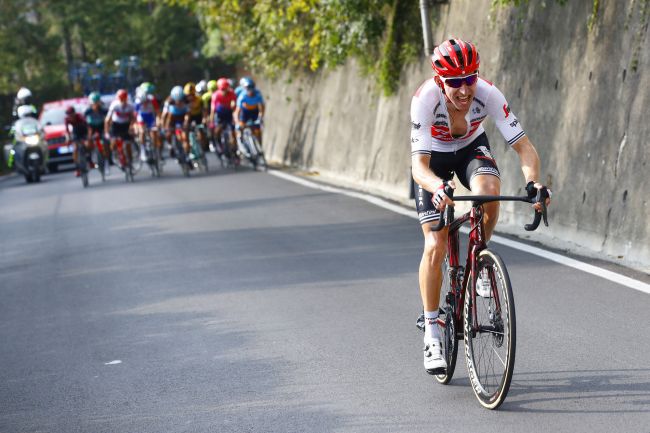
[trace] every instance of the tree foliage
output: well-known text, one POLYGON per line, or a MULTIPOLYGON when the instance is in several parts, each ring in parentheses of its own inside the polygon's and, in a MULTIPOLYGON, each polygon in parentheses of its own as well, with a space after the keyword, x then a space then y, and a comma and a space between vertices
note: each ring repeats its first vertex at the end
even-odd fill
POLYGON ((242 58, 249 68, 271 76, 286 71, 292 72, 309 71, 338 66, 350 57, 356 57, 367 72, 376 74, 384 91, 391 94, 404 63, 415 57, 421 46, 419 9, 407 0, 167 0, 173 3, 193 8, 201 18, 204 30, 209 33, 217 29, 222 36, 224 53, 242 58))
POLYGON ((137 55, 142 59, 144 66, 155 74, 161 63, 191 58, 193 53, 201 48, 203 33, 195 15, 186 8, 161 2, 138 0, 22 0, 22 1, 0 1, 0 48, 4 58, 0 65, 0 93, 14 93, 17 88, 24 85, 36 90, 55 85, 60 93, 65 84, 68 68, 75 62, 92 62, 99 58, 110 63, 115 59, 130 55, 137 55))

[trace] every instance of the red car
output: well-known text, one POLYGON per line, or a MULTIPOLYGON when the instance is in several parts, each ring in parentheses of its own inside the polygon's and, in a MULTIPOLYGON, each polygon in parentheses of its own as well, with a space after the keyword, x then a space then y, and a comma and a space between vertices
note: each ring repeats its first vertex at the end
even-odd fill
POLYGON ((68 164, 73 164, 73 145, 66 140, 65 121, 65 111, 69 106, 73 106, 78 113, 83 113, 89 105, 87 97, 78 98, 48 102, 43 105, 39 118, 40 123, 43 127, 49 155, 48 168, 49 172, 56 172, 59 165, 68 164))

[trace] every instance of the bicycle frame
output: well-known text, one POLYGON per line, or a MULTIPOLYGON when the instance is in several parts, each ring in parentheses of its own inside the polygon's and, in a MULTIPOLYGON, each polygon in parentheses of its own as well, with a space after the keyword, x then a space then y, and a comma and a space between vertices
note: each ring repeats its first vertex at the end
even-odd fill
MULTIPOLYGON (((457 323, 462 323, 463 317, 463 308, 466 292, 463 288, 467 287, 471 276, 473 285, 476 285, 478 258, 479 253, 487 247, 485 239, 483 219, 484 210, 482 204, 473 204, 472 208, 462 216, 454 220, 449 224, 448 243, 449 280, 451 289, 448 295, 454 296, 454 315, 457 323), (469 221, 470 225, 469 241, 466 262, 464 268, 460 267, 460 254, 459 233, 460 227, 469 221)), ((456 340, 463 340, 463 331, 456 329, 456 340)), ((472 316, 476 318, 476 302, 472 302, 472 316)), ((500 310, 499 298, 495 297, 495 308, 500 310)), ((437 323, 444 328, 444 320, 438 318, 437 323)), ((476 327, 477 320, 471 321, 476 327)), ((472 297, 477 295, 472 291, 472 297)))
MULTIPOLYGON (((543 217, 545 225, 548 226, 545 201, 548 196, 543 196, 540 191, 535 198, 520 196, 460 196, 453 198, 453 190, 447 187, 445 191, 447 195, 457 201, 472 201, 472 209, 459 218, 454 219, 453 207, 448 206, 441 215, 437 226, 432 229, 436 232, 445 226, 445 222, 449 220, 448 249, 450 293, 454 298, 454 316, 457 323, 462 323, 463 309, 459 306, 464 305, 466 291, 462 289, 469 284, 468 277, 472 277, 472 286, 476 285, 478 257, 481 251, 487 247, 483 222, 483 203, 494 201, 519 201, 531 203, 541 203, 542 212, 535 212, 535 217, 532 223, 524 225, 525 231, 535 231, 543 217), (459 228, 469 220, 470 228, 468 249, 466 263, 464 268, 460 267, 459 256, 459 228), (460 269, 463 273, 462 282, 457 274, 460 269)), ((472 304, 472 317, 476 319, 476 303, 474 297, 472 304)), ((495 297, 495 308, 500 311, 499 297, 495 297)), ((456 340, 462 339, 463 335, 456 331, 456 340)), ((444 328, 444 321, 439 318, 436 322, 444 328)), ((477 295, 472 290, 472 297, 477 295)), ((472 324, 478 323, 473 319, 472 324)))

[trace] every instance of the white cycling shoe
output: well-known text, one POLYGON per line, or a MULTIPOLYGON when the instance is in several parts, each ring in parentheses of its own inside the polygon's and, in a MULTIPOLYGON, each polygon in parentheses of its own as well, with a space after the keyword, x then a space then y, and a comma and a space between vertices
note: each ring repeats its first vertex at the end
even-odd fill
POLYGON ((446 362, 442 355, 441 343, 440 340, 433 338, 424 338, 424 367, 427 373, 434 375, 445 374, 447 365, 446 362))
POLYGON ((491 282, 487 273, 482 271, 477 279, 476 290, 477 295, 483 298, 492 298, 492 291, 491 282))

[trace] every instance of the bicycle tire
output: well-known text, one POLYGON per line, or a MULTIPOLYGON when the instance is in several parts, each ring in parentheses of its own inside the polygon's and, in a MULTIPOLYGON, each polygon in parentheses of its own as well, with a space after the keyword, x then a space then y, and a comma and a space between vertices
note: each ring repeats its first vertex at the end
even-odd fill
POLYGON ((492 296, 485 298, 475 295, 476 288, 472 286, 473 277, 468 279, 469 290, 465 291, 464 320, 464 332, 465 352, 470 383, 477 398, 482 406, 489 409, 497 409, 503 402, 507 396, 514 368, 516 347, 516 318, 512 288, 508 273, 503 260, 493 251, 486 249, 479 253, 477 267, 478 272, 486 269, 492 282, 492 296), (476 317, 472 312, 474 302, 476 302, 476 317), (499 312, 496 307, 497 299, 500 306, 499 312), (475 326, 474 321, 478 322, 475 326))
POLYGON ((268 168, 263 150, 258 138, 254 135, 251 136, 252 145, 255 149, 256 155, 257 153, 256 160, 256 167, 262 166, 263 171, 268 171, 268 168))
POLYGON ((78 151, 77 152, 78 163, 77 164, 81 179, 83 188, 87 188, 89 184, 88 173, 87 150, 85 146, 82 142, 77 142, 78 151))
POLYGON ((444 317, 444 327, 439 326, 442 338, 443 354, 447 363, 447 367, 444 374, 435 375, 435 379, 440 383, 444 385, 448 384, 451 380, 455 371, 458 351, 458 342, 456 335, 457 324, 454 314, 454 306, 455 300, 451 297, 449 298, 450 302, 447 302, 447 295, 451 290, 449 269, 448 262, 448 257, 446 255, 442 269, 443 279, 440 294, 441 300, 440 305, 443 305, 444 317))

